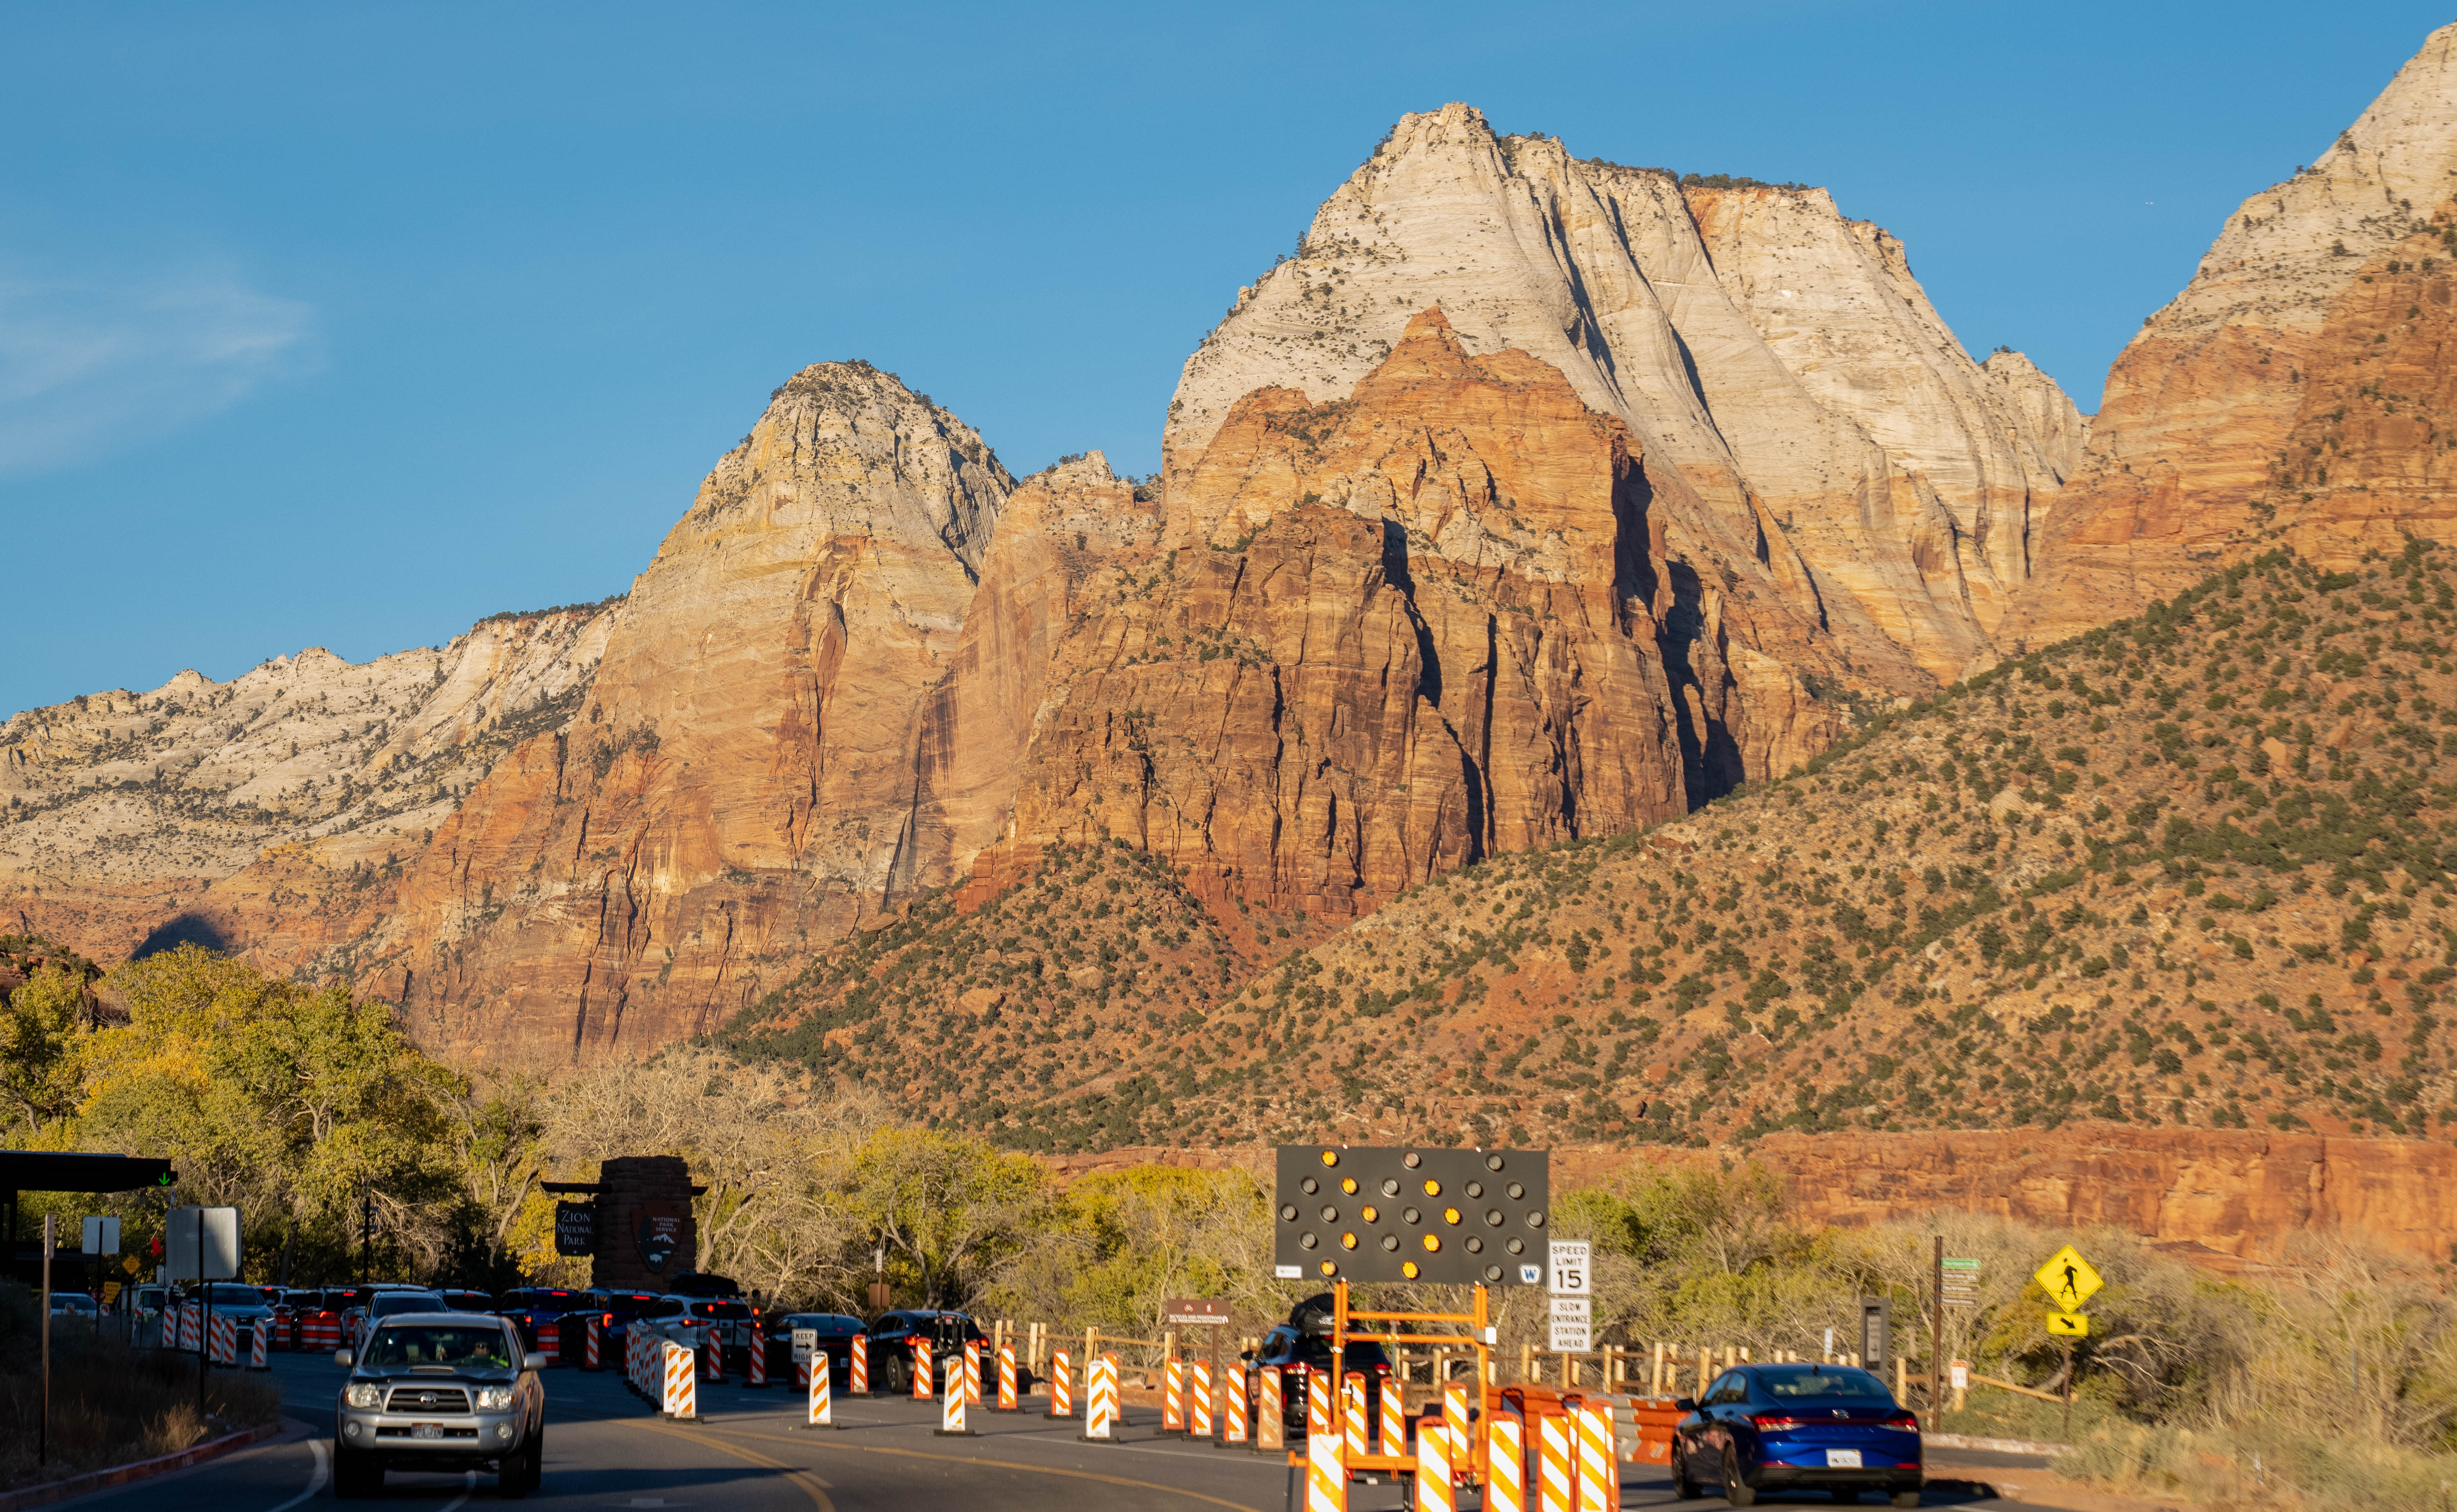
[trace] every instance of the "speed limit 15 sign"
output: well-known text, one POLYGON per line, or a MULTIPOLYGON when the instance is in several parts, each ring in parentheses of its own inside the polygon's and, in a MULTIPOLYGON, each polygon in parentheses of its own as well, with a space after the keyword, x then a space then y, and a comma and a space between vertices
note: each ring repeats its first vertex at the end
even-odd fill
POLYGON ((1559 1295, 1585 1295, 1591 1293, 1590 1279, 1591 1244, 1584 1241, 1554 1241, 1549 1244, 1550 1293, 1559 1295))

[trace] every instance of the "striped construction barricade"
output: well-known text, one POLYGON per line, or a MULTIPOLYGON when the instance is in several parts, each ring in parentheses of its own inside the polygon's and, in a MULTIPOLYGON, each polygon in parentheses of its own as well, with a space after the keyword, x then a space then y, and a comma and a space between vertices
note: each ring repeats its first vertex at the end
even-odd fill
POLYGON ((1052 1352, 1048 1390, 1048 1417, 1056 1419, 1074 1417, 1072 1375, 1070 1356, 1066 1350, 1059 1349, 1052 1352))
POLYGON ((1419 1422, 1416 1443, 1414 1493, 1409 1505, 1416 1512, 1455 1512, 1456 1504, 1454 1484, 1455 1447, 1466 1439, 1447 1418, 1436 1419, 1429 1415, 1419 1422))
POLYGON ((590 1315, 584 1319, 583 1356, 580 1367, 586 1371, 596 1372, 602 1370, 604 1321, 603 1315, 590 1315))
POLYGON ((663 1372, 662 1416, 672 1420, 697 1420, 695 1352, 686 1345, 667 1340, 664 1350, 663 1372))
POLYGON ((179 1317, 178 1348, 184 1352, 199 1352, 203 1347, 203 1318, 200 1303, 192 1300, 181 1303, 179 1317))
POLYGON ((1187 1426, 1189 1437, 1198 1440, 1215 1439, 1215 1398, 1210 1361, 1207 1358, 1195 1358, 1188 1363, 1187 1426))
POLYGON ((1184 1432, 1187 1426, 1186 1402, 1186 1362, 1173 1357, 1165 1360, 1161 1431, 1165 1434, 1184 1432))
POLYGON ((1225 1446, 1243 1446, 1249 1442, 1249 1384, 1247 1373, 1241 1365, 1232 1364, 1224 1371, 1225 1400, 1222 1420, 1223 1433, 1219 1443, 1225 1446))
POLYGON ((866 1397, 870 1394, 867 1355, 867 1338, 857 1335, 851 1339, 850 1350, 849 1391, 854 1395, 866 1397))
POLYGON ((1343 1445, 1347 1460, 1360 1460, 1372 1452, 1370 1426, 1366 1406, 1365 1377, 1361 1373, 1349 1372, 1341 1377, 1340 1405, 1343 1445))
POLYGON ((1580 1512, 1616 1512, 1621 1502, 1613 1414, 1609 1403, 1591 1399, 1580 1403, 1575 1415, 1578 1446, 1578 1506, 1580 1512))
POLYGON ((936 1394, 934 1388, 932 1348, 926 1339, 917 1337, 912 1342, 913 1385, 912 1396, 917 1400, 927 1399, 936 1394))
POLYGON ((1313 1390, 1312 1380, 1315 1376, 1323 1374, 1305 1365, 1289 1367, 1299 1378, 1296 1388, 1303 1392, 1306 1404, 1306 1437, 1310 1440, 1316 1437, 1336 1437, 1335 1398, 1327 1378, 1323 1391, 1318 1394, 1313 1390))
POLYGON ((561 1325, 559 1321, 548 1321, 538 1325, 536 1331, 538 1351, 547 1356, 554 1364, 561 1364, 561 1325))
POLYGON ((970 1352, 966 1351, 948 1361, 946 1388, 941 1398, 941 1423, 933 1436, 947 1437, 975 1437, 967 1425, 968 1394, 965 1388, 966 1368, 962 1362, 970 1358, 970 1352))
POLYGON ((225 1315, 217 1315, 211 1320, 210 1329, 212 1344, 210 1354, 213 1364, 236 1367, 240 1364, 237 1324, 225 1315))
POLYGON ((723 1344, 712 1327, 705 1335, 699 1352, 704 1364, 705 1379, 711 1382, 722 1382, 725 1377, 725 1368, 723 1344))
POLYGON ((248 1368, 254 1370, 270 1370, 269 1355, 273 1327, 270 1318, 258 1318, 251 1331, 248 1368))
POLYGON ((1401 1383, 1395 1374, 1381 1381, 1379 1395, 1379 1445, 1377 1453, 1384 1457, 1405 1458, 1407 1440, 1404 1394, 1401 1383))
POLYGON ((996 1410, 1003 1412, 1015 1412, 1020 1410, 1017 1363, 1013 1343, 1001 1343, 998 1350, 996 1410))
POLYGON ((767 1341, 758 1329, 751 1329, 752 1339, 747 1352, 747 1365, 744 1384, 746 1388, 764 1389, 767 1385, 767 1341))
POLYGON ((803 1371, 807 1377, 806 1417, 805 1426, 811 1428, 833 1428, 832 1385, 832 1371, 824 1349, 814 1351, 814 1359, 803 1362, 803 1371))
POLYGON ((1278 1453, 1285 1449, 1285 1406, 1282 1370, 1275 1366, 1262 1366, 1256 1376, 1257 1393, 1255 1448, 1257 1452, 1278 1453))
POLYGON ((1576 1451, 1575 1427, 1566 1416, 1547 1415, 1537 1419, 1538 1445, 1537 1512, 1576 1512, 1576 1451))
POLYGON ((1487 1422, 1487 1436, 1484 1498, 1484 1512, 1527 1512, 1524 1449, 1524 1419, 1504 1412, 1494 1415, 1487 1422))
POLYGON ((1309 1370, 1306 1377, 1308 1423, 1305 1512, 1347 1512, 1347 1481, 1341 1438, 1332 1426, 1335 1420, 1332 1378, 1328 1371, 1309 1370))
POLYGON ((160 1349, 175 1350, 180 1347, 179 1330, 180 1313, 171 1306, 166 1305, 160 1315, 160 1349))
POLYGON ((328 1353, 339 1350, 341 1346, 341 1331, 338 1315, 328 1311, 320 1311, 302 1322, 302 1333, 307 1341, 307 1347, 313 1351, 328 1353))
POLYGON ((977 1340, 967 1342, 963 1348, 963 1388, 967 1406, 978 1406, 981 1403, 982 1344, 977 1340))
POLYGON ((1097 1442, 1115 1442, 1120 1414, 1120 1403, 1117 1362, 1114 1356, 1093 1357, 1087 1363, 1087 1385, 1084 1440, 1097 1442))

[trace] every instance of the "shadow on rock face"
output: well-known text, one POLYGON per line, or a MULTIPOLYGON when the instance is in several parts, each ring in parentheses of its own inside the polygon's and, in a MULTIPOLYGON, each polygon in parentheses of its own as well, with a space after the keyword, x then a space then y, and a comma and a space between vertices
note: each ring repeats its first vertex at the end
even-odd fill
POLYGON ((189 912, 180 914, 153 929, 132 953, 132 960, 140 960, 188 944, 196 944, 218 952, 226 952, 231 945, 220 925, 200 915, 189 912))

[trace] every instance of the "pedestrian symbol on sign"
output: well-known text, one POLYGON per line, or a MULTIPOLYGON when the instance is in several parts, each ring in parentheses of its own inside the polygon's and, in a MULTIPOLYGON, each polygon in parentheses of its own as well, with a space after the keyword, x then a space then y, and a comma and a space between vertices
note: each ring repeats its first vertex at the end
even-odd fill
POLYGON ((2070 1245, 2065 1245, 2034 1273, 2034 1278, 2045 1293, 2066 1312, 2077 1312, 2085 1301, 2103 1287, 2103 1280, 2084 1257, 2070 1245))

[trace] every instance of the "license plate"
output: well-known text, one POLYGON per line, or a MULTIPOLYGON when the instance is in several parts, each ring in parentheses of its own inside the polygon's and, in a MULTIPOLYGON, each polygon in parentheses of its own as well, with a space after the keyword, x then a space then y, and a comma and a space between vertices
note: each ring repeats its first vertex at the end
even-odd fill
MULTIPOLYGON (((412 1425, 411 1436, 414 1440, 440 1440, 443 1436, 443 1427, 439 1424, 421 1423, 412 1425)), ((1851 1462, 1857 1463, 1857 1455, 1853 1454, 1851 1462)))
POLYGON ((1830 1449, 1826 1452, 1826 1463, 1828 1468, 1863 1468, 1862 1451, 1857 1450, 1830 1449))

